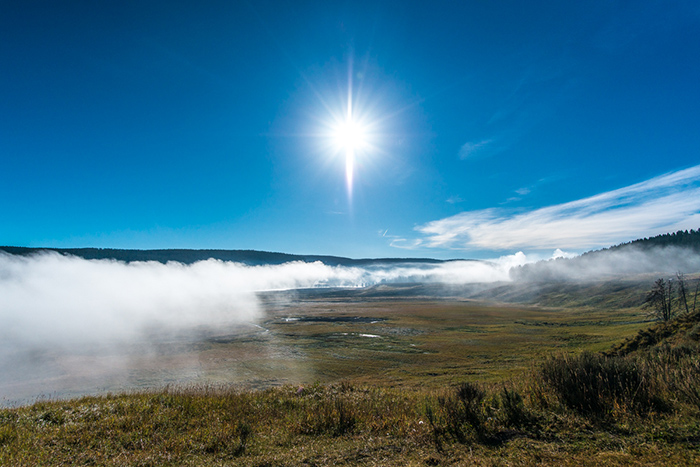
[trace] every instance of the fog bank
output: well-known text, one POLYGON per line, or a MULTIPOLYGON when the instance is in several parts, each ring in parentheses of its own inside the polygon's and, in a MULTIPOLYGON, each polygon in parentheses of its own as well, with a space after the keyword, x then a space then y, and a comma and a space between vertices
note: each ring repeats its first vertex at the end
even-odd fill
POLYGON ((672 246, 664 247, 643 248, 629 246, 617 249, 597 251, 570 259, 561 258, 522 265, 511 270, 509 278, 519 281, 547 282, 552 281, 589 281, 604 280, 621 276, 643 274, 673 275, 677 272, 688 273, 700 272, 700 254, 697 250, 672 246))
POLYGON ((170 357, 167 369, 159 368, 163 361, 162 346, 155 341, 169 342, 168 346, 197 342, 208 330, 229 335, 254 330, 264 311, 256 293, 264 291, 320 287, 358 287, 389 282, 432 282, 457 283, 507 280, 510 267, 527 261, 522 253, 490 262, 464 261, 430 264, 373 265, 365 267, 328 266, 320 262, 291 262, 278 265, 252 266, 212 259, 191 264, 148 262, 121 262, 113 260, 87 260, 50 251, 34 255, 18 256, 0 253, 0 405, 29 402, 40 394, 76 395, 98 391, 102 388, 118 389, 200 380, 200 363, 191 352, 170 357), (151 374, 167 374, 167 380, 143 381, 151 368, 151 374))
POLYGON ((189 265, 179 263, 137 262, 127 263, 110 260, 87 260, 50 252, 29 256, 0 255, 0 339, 10 346, 104 344, 140 339, 145 330, 155 329, 175 331, 206 326, 252 322, 259 318, 261 311, 255 292, 282 289, 321 287, 357 287, 389 282, 440 282, 449 283, 508 281, 508 271, 512 266, 526 262, 525 255, 519 254, 490 262, 461 261, 433 264, 374 265, 366 267, 328 266, 322 263, 289 262, 280 265, 252 266, 210 259, 189 265))
POLYGON ((539 258, 518 253, 489 261, 451 261, 440 263, 414 263, 370 264, 362 267, 329 266, 320 262, 292 262, 276 265, 251 266, 212 259, 191 264, 148 262, 123 262, 112 260, 89 260, 49 252, 28 256, 18 256, 0 253, 0 405, 7 405, 7 401, 29 402, 40 394, 74 395, 94 392, 101 388, 131 388, 137 379, 138 387, 153 387, 168 382, 199 381, 202 376, 196 352, 168 354, 168 370, 157 367, 164 361, 155 341, 175 336, 167 345, 198 342, 207 331, 223 333, 230 337, 256 329, 265 311, 257 292, 322 287, 357 287, 396 283, 437 283, 450 285, 481 284, 479 291, 493 283, 547 281, 591 281, 629 274, 691 272, 700 272, 700 255, 695 251, 668 247, 653 249, 624 248, 594 253, 570 259, 570 254, 556 250, 554 260, 535 262, 539 258), (169 371, 167 379, 142 380, 149 371, 154 375, 169 371), (134 376, 134 360, 141 372, 134 376), (160 356, 149 360, 149 353, 160 356))
POLYGON ((50 252, 30 256, 0 255, 0 340, 7 346, 101 344, 141 339, 147 330, 172 331, 255 322, 263 313, 256 292, 285 289, 321 287, 361 287, 384 283, 424 282, 449 284, 486 283, 520 280, 531 281, 573 280, 588 281, 626 274, 691 272, 700 271, 700 255, 696 252, 674 247, 643 249, 633 247, 593 253, 565 260, 566 253, 557 250, 558 259, 536 262, 521 252, 489 261, 452 261, 441 263, 372 264, 364 267, 330 266, 320 263, 291 262, 278 265, 252 266, 212 259, 187 265, 179 263, 137 262, 126 263, 112 260, 87 260, 50 252))

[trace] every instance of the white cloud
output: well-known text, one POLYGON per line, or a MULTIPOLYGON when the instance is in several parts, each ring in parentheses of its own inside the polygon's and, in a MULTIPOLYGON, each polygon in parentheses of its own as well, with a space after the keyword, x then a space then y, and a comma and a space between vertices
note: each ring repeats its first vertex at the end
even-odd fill
POLYGON ((494 208, 465 212, 446 218, 430 222, 415 229, 427 237, 420 240, 419 245, 425 247, 469 249, 474 248, 495 250, 518 249, 550 249, 559 248, 582 249, 605 246, 641 237, 682 229, 699 228, 700 220, 700 165, 670 173, 633 185, 579 200, 525 212, 515 212, 494 208))
POLYGON ((565 258, 566 259, 572 258, 578 256, 577 254, 563 251, 561 249, 557 248, 553 253, 551 257, 551 259, 565 258))

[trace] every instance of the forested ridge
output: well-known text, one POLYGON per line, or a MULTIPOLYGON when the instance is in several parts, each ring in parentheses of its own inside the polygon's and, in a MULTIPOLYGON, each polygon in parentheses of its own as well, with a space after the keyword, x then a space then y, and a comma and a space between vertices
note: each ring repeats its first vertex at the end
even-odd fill
POLYGON ((156 261, 162 263, 173 261, 187 264, 210 259, 235 262, 251 265, 278 264, 294 261, 312 262, 319 261, 331 266, 355 266, 372 264, 401 263, 409 262, 418 263, 440 263, 444 260, 425 258, 395 258, 353 259, 344 257, 321 255, 300 255, 252 250, 192 249, 155 249, 149 250, 127 249, 93 248, 43 248, 0 246, 0 250, 10 254, 25 256, 45 252, 54 252, 64 255, 70 255, 90 260, 97 259, 110 259, 127 262, 144 261, 156 261))
POLYGON ((676 232, 663 234, 651 237, 639 239, 619 244, 611 247, 584 253, 584 255, 594 253, 601 251, 608 251, 617 250, 633 246, 643 248, 663 247, 672 246, 700 250, 700 229, 696 230, 692 229, 690 230, 680 230, 676 232))

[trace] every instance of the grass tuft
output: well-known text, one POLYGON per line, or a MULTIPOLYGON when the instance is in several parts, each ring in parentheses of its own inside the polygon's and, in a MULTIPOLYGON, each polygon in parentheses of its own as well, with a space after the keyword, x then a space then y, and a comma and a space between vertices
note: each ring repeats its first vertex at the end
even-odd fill
POLYGON ((662 408, 663 404, 655 391, 653 384, 653 376, 648 365, 634 358, 610 356, 584 352, 578 355, 559 355, 546 359, 540 367, 539 375, 545 383, 551 387, 559 399, 568 407, 582 414, 606 418, 616 409, 621 407, 639 414, 662 408))

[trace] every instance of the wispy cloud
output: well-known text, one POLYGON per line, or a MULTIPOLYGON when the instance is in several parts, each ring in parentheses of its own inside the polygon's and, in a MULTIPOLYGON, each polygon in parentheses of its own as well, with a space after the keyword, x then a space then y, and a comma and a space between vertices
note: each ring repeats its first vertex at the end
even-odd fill
POLYGON ((682 229, 697 228, 700 224, 700 165, 686 169, 669 173, 634 185, 567 203, 542 208, 526 212, 516 212, 495 208, 465 212, 420 226, 415 229, 426 237, 415 246, 442 248, 506 250, 511 249, 549 249, 558 248, 581 249, 604 246, 636 238, 682 229))
POLYGON ((540 179, 529 185, 521 187, 513 191, 518 195, 507 199, 505 203, 517 201, 521 200, 526 196, 530 195, 542 185, 550 183, 563 177, 560 173, 555 175, 551 175, 540 179))
POLYGON ((423 243, 421 239, 411 239, 411 240, 401 237, 396 236, 392 236, 391 239, 390 246, 392 247, 409 250, 413 250, 419 248, 423 243))
POLYGON ((461 146, 458 157, 462 160, 468 160, 486 158, 497 155, 509 149, 520 137, 520 130, 512 130, 508 131, 500 131, 490 138, 467 142, 461 146))
POLYGON ((460 159, 466 159, 474 157, 483 155, 491 149, 494 141, 492 139, 489 139, 476 142, 468 142, 462 145, 460 149, 459 154, 460 159))

